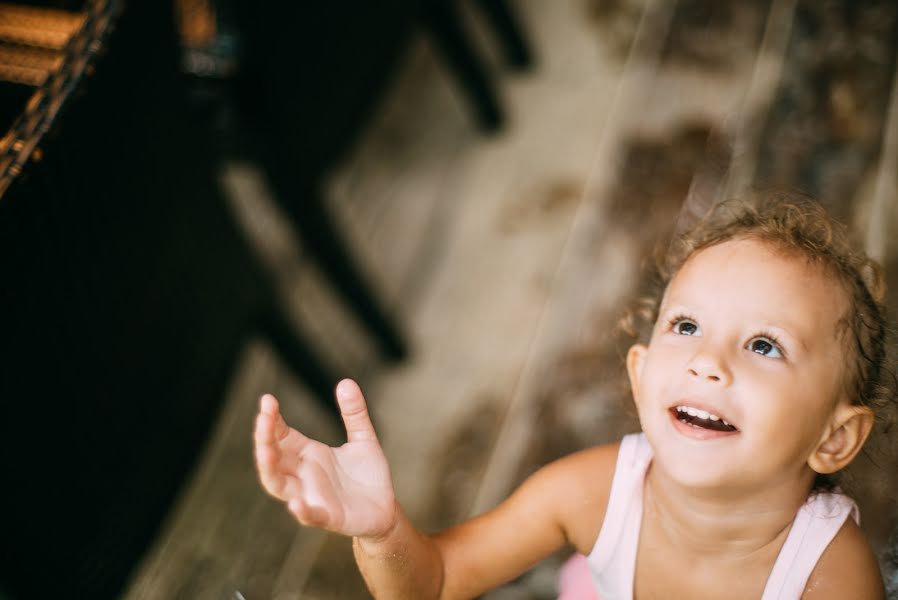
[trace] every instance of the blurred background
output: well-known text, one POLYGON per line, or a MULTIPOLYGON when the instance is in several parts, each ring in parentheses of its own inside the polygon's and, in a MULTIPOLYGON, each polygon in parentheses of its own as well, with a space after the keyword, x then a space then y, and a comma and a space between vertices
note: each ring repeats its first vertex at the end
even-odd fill
MULTIPOLYGON (((3 516, 0 538, 0 598, 368 599, 346 539, 298 527, 282 507, 262 493, 252 464, 251 429, 259 395, 273 392, 290 422, 310 436, 338 445, 343 436, 330 390, 345 375, 360 381, 392 468, 399 499, 418 526, 434 531, 492 507, 532 471, 563 454, 638 430, 623 377, 622 355, 630 341, 618 334, 619 319, 645 286, 643 266, 657 248, 716 201, 755 188, 782 186, 811 194, 847 225, 887 270, 891 321, 898 317, 895 196, 898 171, 898 4, 868 0, 388 0, 357 2, 35 0, 0 4, 0 376, 3 516)), ((889 576, 898 491, 892 431, 854 466, 863 522, 889 576)), ((553 599, 560 554, 485 598, 553 599)))

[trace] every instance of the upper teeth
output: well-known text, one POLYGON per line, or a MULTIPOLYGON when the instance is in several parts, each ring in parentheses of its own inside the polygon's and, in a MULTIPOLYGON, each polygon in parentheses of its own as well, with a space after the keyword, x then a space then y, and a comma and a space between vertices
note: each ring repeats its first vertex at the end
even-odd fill
POLYGON ((727 421, 716 415, 703 410, 688 406, 682 405, 684 406, 677 406, 676 409, 679 412, 684 412, 691 416, 714 421, 720 420, 726 425, 730 425, 727 421))

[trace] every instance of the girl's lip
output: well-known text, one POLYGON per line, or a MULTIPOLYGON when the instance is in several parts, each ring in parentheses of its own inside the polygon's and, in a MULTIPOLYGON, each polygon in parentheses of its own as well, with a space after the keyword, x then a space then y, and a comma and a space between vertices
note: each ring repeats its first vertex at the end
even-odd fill
POLYGON ((720 431, 708 429, 691 425, 682 421, 677 418, 677 412, 674 406, 668 412, 674 428, 680 433, 686 437, 698 440, 714 440, 732 436, 739 433, 738 429, 731 431, 720 431))

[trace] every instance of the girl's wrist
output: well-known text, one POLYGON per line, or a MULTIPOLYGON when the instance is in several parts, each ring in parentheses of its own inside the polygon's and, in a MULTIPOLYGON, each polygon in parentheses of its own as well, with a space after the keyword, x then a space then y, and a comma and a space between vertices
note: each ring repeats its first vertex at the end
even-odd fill
POLYGON ((354 536, 358 543, 363 549, 370 550, 374 550, 388 544, 397 534, 404 518, 401 508, 394 499, 390 517, 385 528, 381 531, 370 534, 354 536))

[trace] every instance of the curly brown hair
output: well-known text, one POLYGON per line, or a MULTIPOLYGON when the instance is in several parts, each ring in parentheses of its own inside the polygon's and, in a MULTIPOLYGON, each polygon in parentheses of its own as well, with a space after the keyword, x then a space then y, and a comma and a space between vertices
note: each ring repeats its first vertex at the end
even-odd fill
MULTIPOLYGON (((666 251, 656 257, 649 292, 642 296, 621 322, 625 332, 642 342, 647 342, 657 318, 662 298, 671 280, 690 257, 700 250, 736 239, 750 239, 769 244, 781 252, 800 258, 820 267, 846 290, 850 308, 837 325, 850 335, 843 336, 854 359, 849 362, 842 382, 852 403, 872 408, 877 422, 873 433, 878 437, 893 426, 898 405, 898 384, 895 377, 894 358, 886 345, 891 333, 887 324, 884 302, 886 288, 882 268, 852 242, 846 227, 832 219, 818 202, 808 197, 788 192, 769 192, 718 204, 691 230, 674 238, 666 251)), ((817 491, 827 491, 847 483, 842 475, 817 474, 813 488, 817 491)))

